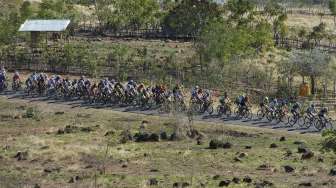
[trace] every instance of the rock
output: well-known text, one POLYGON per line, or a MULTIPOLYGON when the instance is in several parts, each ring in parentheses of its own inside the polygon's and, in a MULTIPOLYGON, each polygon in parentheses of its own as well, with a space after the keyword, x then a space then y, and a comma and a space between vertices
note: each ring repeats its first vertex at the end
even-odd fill
POLYGON ((153 133, 149 136, 148 141, 155 142, 159 142, 160 140, 160 138, 158 134, 154 133, 153 133))
POLYGON ((252 146, 245 146, 245 149, 252 149, 252 146))
POLYGON ((281 142, 286 141, 286 137, 282 136, 283 137, 280 137, 279 141, 281 142))
POLYGON ((272 168, 270 165, 266 164, 262 164, 256 169, 259 170, 271 170, 272 168))
POLYGON ((67 134, 76 132, 78 128, 77 126, 68 125, 64 128, 64 132, 67 133, 67 134))
POLYGON ((273 183, 269 181, 265 180, 261 182, 255 184, 256 188, 270 187, 273 186, 273 183))
POLYGON ((232 144, 228 142, 224 143, 222 147, 225 149, 228 149, 232 147, 232 144))
POLYGON ((149 140, 149 136, 151 136, 147 133, 137 133, 134 135, 135 141, 136 142, 145 142, 149 140))
POLYGON ((150 172, 159 172, 159 170, 157 169, 150 169, 150 172))
POLYGON ((44 169, 45 174, 46 173, 59 172, 61 168, 59 167, 51 166, 44 169))
POLYGON ((236 177, 235 176, 232 180, 233 183, 239 184, 240 182, 240 178, 236 177))
POLYGON ((44 150, 51 148, 48 146, 43 146, 39 149, 44 150))
POLYGON ((336 176, 336 167, 335 167, 331 169, 329 173, 330 176, 336 176))
POLYGON ((3 148, 3 150, 9 150, 10 148, 10 146, 9 145, 5 145, 3 148))
POLYGON ((66 113, 63 111, 58 111, 60 112, 55 112, 55 115, 62 115, 66 113))
POLYGON ((28 156, 28 152, 26 151, 21 151, 17 152, 17 154, 13 157, 16 158, 18 161, 27 160, 28 156))
POLYGON ((85 132, 90 132, 94 131, 93 128, 89 127, 84 127, 80 128, 80 131, 85 132))
POLYGON ((236 157, 234 158, 234 162, 242 162, 242 160, 240 158, 236 157))
POLYGON ((107 131, 104 135, 105 136, 111 136, 115 134, 115 130, 109 130, 111 131, 107 131))
POLYGON ((311 187, 312 185, 312 183, 310 182, 303 182, 299 184, 299 187, 311 187))
POLYGON ((278 147, 277 144, 273 143, 270 145, 270 148, 277 148, 278 147))
POLYGON ((121 136, 120 140, 120 144, 121 142, 123 144, 129 142, 127 141, 132 141, 133 139, 132 135, 129 130, 125 130, 119 135, 121 136))
POLYGON ((292 151, 288 149, 287 151, 286 149, 286 153, 284 155, 285 157, 289 157, 292 156, 292 151))
POLYGON ((248 156, 249 155, 245 153, 241 153, 237 156, 240 158, 243 158, 248 156))
POLYGON ((229 180, 222 180, 224 181, 220 181, 219 186, 220 187, 226 187, 230 185, 231 181, 229 180))
POLYGON ((251 177, 247 176, 246 175, 243 179, 243 182, 246 183, 251 183, 252 181, 251 177))
POLYGON ((202 139, 197 139, 197 145, 202 145, 203 143, 202 139))
POLYGON ((212 179, 214 180, 218 180, 220 177, 220 175, 215 175, 215 177, 214 175, 212 179))
POLYGON ((301 159, 302 160, 311 159, 314 155, 314 153, 313 152, 308 150, 308 151, 302 154, 301 159))
POLYGON ((216 149, 220 147, 222 143, 218 140, 216 139, 214 139, 210 141, 209 146, 210 149, 216 149))
POLYGON ((125 168, 129 167, 126 165, 128 164, 124 164, 120 167, 125 168))
POLYGON ((290 173, 295 171, 295 170, 292 166, 286 165, 284 166, 283 167, 286 173, 290 173))
POLYGON ((303 145, 306 144, 302 141, 294 141, 293 144, 298 145, 303 145))
POLYGON ((189 183, 185 182, 176 182, 173 184, 173 188, 181 188, 188 187, 191 185, 189 183))
POLYGON ((160 139, 163 140, 167 140, 168 138, 168 136, 166 132, 161 132, 160 135, 160 139))
POLYGON ((148 184, 151 186, 157 186, 158 184, 158 180, 154 178, 150 178, 152 179, 149 179, 148 184))
POLYGON ((40 188, 42 187, 38 184, 36 184, 32 187, 35 188, 40 188))
POLYGON ((81 178, 78 176, 74 176, 76 177, 71 177, 69 181, 67 182, 70 183, 74 183, 80 180, 81 178))
POLYGON ((324 158, 321 156, 319 156, 317 160, 319 162, 323 163, 324 162, 324 158))
POLYGON ((307 146, 301 145, 299 145, 298 148, 298 153, 304 153, 308 151, 309 150, 305 147, 307 146))
POLYGON ((217 139, 212 139, 209 144, 209 148, 212 149, 222 148, 227 149, 232 147, 232 144, 228 142, 224 142, 217 139))
POLYGON ((60 130, 59 128, 56 134, 61 135, 61 134, 65 134, 65 133, 64 129, 60 128, 60 130))

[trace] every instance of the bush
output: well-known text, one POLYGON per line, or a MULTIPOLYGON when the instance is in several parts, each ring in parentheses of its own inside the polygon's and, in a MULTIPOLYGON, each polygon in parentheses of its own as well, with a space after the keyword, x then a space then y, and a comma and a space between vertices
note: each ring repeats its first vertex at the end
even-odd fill
POLYGON ((322 134, 322 136, 324 139, 321 144, 322 146, 322 150, 327 151, 334 151, 332 152, 336 153, 336 130, 325 130, 322 134))
POLYGON ((28 107, 25 112, 24 117, 26 118, 30 118, 36 120, 40 120, 41 116, 41 112, 36 108, 38 107, 28 107))

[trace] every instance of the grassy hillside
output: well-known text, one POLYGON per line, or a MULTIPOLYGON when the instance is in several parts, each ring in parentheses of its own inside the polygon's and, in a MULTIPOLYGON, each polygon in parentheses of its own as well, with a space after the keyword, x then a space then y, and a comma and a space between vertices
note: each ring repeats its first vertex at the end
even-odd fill
POLYGON ((125 141, 122 131, 129 130, 132 135, 138 132, 140 123, 144 120, 149 122, 144 131, 150 133, 159 133, 163 130, 169 135, 176 131, 177 126, 181 131, 188 122, 185 117, 156 117, 117 112, 106 109, 95 109, 73 108, 60 104, 49 104, 45 102, 28 103, 18 99, 9 101, 1 97, 0 104, 0 143, 1 147, 0 152, 0 187, 16 187, 20 185, 47 187, 154 187, 171 187, 175 184, 187 184, 191 187, 217 187, 220 183, 225 185, 225 180, 240 179, 238 183, 231 183, 229 187, 254 187, 261 184, 272 184, 276 187, 296 187, 302 183, 311 183, 315 187, 333 187, 335 179, 328 175, 330 169, 334 162, 334 155, 319 152, 321 136, 315 134, 303 135, 275 130, 252 128, 217 123, 194 122, 193 127, 203 136, 197 143, 196 139, 188 138, 173 141, 163 140, 156 142, 145 142, 125 141), (303 160, 294 141, 300 141, 315 153, 311 159, 303 160), (210 140, 215 138, 231 143, 232 147, 228 149, 208 149, 210 140), (294 172, 286 173, 284 169, 286 165, 294 168, 294 172), (251 177, 252 183, 247 179, 243 182, 245 176, 251 177), (281 136, 285 136, 285 141, 280 141, 281 136), (273 142, 277 147, 269 148, 273 142))

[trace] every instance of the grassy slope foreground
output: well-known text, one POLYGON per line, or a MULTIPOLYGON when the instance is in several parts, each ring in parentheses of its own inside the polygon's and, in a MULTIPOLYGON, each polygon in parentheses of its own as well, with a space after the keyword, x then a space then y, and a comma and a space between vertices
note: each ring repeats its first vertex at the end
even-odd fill
POLYGON ((93 187, 171 187, 178 182, 188 184, 192 187, 217 187, 224 184, 235 177, 240 179, 239 183, 231 183, 230 187, 253 187, 266 180, 263 184, 273 183, 275 187, 296 187, 303 183, 312 183, 312 187, 335 187, 336 179, 328 175, 330 169, 334 163, 335 156, 331 154, 324 154, 319 151, 321 137, 316 134, 310 134, 304 135, 273 130, 235 126, 222 124, 199 122, 194 123, 193 127, 205 135, 198 145, 195 139, 185 139, 177 141, 141 142, 129 141, 121 145, 121 132, 129 129, 133 135, 138 132, 141 121, 145 120, 149 122, 144 131, 159 133, 164 130, 169 134, 186 122, 183 117, 162 117, 139 115, 130 113, 116 112, 109 109, 96 109, 74 108, 60 104, 49 104, 45 102, 37 102, 29 103, 22 100, 8 100, 0 96, 0 187, 21 187, 18 185, 29 185, 28 187, 93 187), (230 149, 208 149, 209 141, 214 138, 221 138, 233 144, 230 149), (315 154, 311 159, 302 160, 295 141, 302 141, 315 154), (288 173, 283 169, 285 165, 295 168, 292 172, 288 173), (244 176, 248 176, 252 179, 252 183, 243 183, 244 176), (284 142, 278 139, 283 136, 287 139, 284 142), (269 148, 272 143, 276 144, 276 148, 269 148), (67 125, 71 126, 64 130, 67 125))

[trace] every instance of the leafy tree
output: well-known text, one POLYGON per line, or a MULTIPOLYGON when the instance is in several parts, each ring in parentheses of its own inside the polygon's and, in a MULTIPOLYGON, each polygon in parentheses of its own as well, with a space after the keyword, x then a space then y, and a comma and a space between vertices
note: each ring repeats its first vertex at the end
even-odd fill
POLYGON ((160 14, 159 9, 160 8, 158 2, 154 0, 143 0, 139 1, 129 0, 97 0, 95 6, 96 14, 101 25, 102 26, 114 29, 122 29, 131 27, 133 29, 146 28, 150 26, 158 25, 158 18, 160 14))
POLYGON ((33 15, 33 12, 31 7, 31 3, 28 1, 24 1, 21 7, 20 8, 20 18, 22 22, 29 18, 33 15))
POLYGON ((331 151, 335 153, 336 153, 336 130, 327 130, 322 133, 322 136, 324 139, 321 144, 322 146, 322 150, 327 151, 331 151))
POLYGON ((198 33, 206 24, 215 19, 221 17, 221 11, 220 7, 216 3, 206 0, 183 0, 176 5, 173 9, 171 9, 167 15, 163 20, 162 27, 165 32, 169 34, 178 35, 182 34, 183 35, 194 35, 198 33))
POLYGON ((318 50, 313 50, 309 51, 294 51, 290 61, 296 64, 298 72, 303 78, 303 82, 304 80, 305 75, 306 76, 310 77, 311 91, 312 94, 315 94, 316 88, 317 79, 321 76, 327 72, 327 67, 329 67, 330 60, 329 56, 322 52, 318 50))
POLYGON ((329 0, 329 9, 331 13, 334 17, 334 23, 336 26, 336 0, 329 0))

